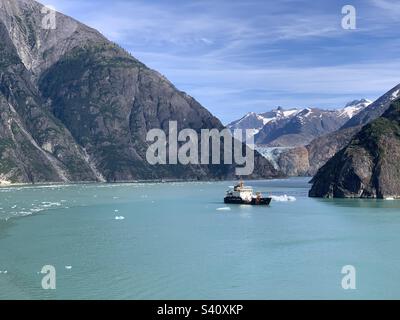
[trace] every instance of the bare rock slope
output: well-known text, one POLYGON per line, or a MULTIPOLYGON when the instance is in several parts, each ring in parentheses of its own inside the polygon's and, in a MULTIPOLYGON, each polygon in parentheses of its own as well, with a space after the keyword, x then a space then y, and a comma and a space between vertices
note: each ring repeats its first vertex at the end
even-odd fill
POLYGON ((396 100, 383 115, 365 126, 354 137, 350 142, 349 145, 340 151, 321 168, 312 180, 313 186, 308 194, 313 197, 324 197, 369 198, 400 198, 400 102, 396 100))

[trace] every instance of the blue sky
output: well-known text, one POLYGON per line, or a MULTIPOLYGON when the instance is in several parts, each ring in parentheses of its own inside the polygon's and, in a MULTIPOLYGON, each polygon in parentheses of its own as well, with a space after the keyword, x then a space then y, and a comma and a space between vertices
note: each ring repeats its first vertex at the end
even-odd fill
POLYGON ((110 39, 118 43, 147 65, 163 74, 179 88, 195 98, 226 124, 249 111, 264 112, 278 106, 289 107, 313 107, 338 108, 351 100, 365 97, 373 100, 399 83, 400 51, 399 33, 400 27, 400 0, 371 0, 349 1, 329 0, 324 1, 308 0, 249 0, 245 1, 223 0, 160 0, 156 1, 102 0, 49 0, 44 4, 54 5, 56 9, 97 29, 110 39), (345 30, 341 27, 342 7, 347 4, 354 5, 357 15, 357 29, 345 30))

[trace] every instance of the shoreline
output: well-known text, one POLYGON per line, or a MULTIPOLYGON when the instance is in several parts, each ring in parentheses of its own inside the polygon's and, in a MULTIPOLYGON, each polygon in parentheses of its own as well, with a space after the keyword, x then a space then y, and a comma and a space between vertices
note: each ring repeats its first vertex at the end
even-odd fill
MULTIPOLYGON (((94 184, 104 185, 121 184, 149 183, 175 183, 179 182, 183 183, 190 182, 216 182, 233 181, 238 180, 233 177, 232 178, 222 179, 199 179, 151 179, 119 181, 110 182, 92 181, 79 181, 57 182, 50 182, 28 183, 14 183, 10 182, 0 181, 0 191, 2 188, 23 187, 46 186, 62 186, 71 185, 94 184)), ((280 180, 284 180, 294 178, 310 178, 307 176, 297 176, 295 177, 282 177, 266 178, 246 179, 243 180, 247 181, 280 180)))

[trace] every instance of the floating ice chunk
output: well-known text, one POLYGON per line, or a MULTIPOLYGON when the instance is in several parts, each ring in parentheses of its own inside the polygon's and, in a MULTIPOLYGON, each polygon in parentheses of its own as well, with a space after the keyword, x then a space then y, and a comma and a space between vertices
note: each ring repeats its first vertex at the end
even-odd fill
POLYGON ((65 266, 65 269, 70 270, 72 269, 72 266, 68 265, 69 266, 65 266))
POLYGON ((220 207, 222 208, 218 208, 215 210, 220 211, 228 211, 232 209, 229 207, 220 207))
POLYGON ((384 199, 386 200, 396 200, 392 197, 388 197, 386 198, 384 199))
POLYGON ((47 208, 55 206, 61 206, 61 203, 57 202, 41 202, 42 206, 43 207, 47 208))
POLYGON ((273 201, 282 202, 296 201, 296 198, 293 196, 289 196, 285 194, 286 195, 282 195, 276 196, 272 195, 271 197, 273 201))
POLYGON ((115 220, 123 220, 126 218, 122 216, 117 216, 116 215, 115 220))

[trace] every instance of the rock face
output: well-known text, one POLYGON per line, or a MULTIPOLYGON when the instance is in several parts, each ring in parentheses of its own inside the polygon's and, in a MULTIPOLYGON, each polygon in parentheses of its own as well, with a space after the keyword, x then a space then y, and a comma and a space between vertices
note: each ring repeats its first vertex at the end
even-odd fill
POLYGON ((84 150, 76 144, 71 134, 60 122, 57 118, 48 111, 48 107, 35 86, 31 81, 31 74, 25 67, 19 57, 8 35, 6 28, 0 22, 0 125, 1 136, 0 141, 0 172, 2 180, 17 182, 88 180, 97 180, 96 175, 86 160, 84 150))
POLYGON ((309 157, 310 167, 309 174, 314 175, 335 153, 346 147, 356 133, 357 134, 361 130, 362 126, 382 115, 384 111, 388 109, 390 105, 397 97, 400 91, 400 84, 390 90, 375 101, 367 106, 357 113, 338 130, 327 134, 317 138, 307 145, 306 147, 309 153, 309 157))
POLYGON ((349 145, 340 151, 321 168, 312 180, 313 185, 309 193, 310 197, 382 198, 400 198, 400 102, 396 100, 383 115, 361 129, 350 142, 349 145))
POLYGON ((348 145, 353 136, 359 131, 361 127, 357 126, 340 130, 334 132, 320 137, 315 139, 309 144, 305 147, 308 153, 309 167, 307 174, 313 177, 319 169, 331 158, 339 151, 348 145))
MULTIPOLYGON (((139 179, 179 178, 184 179, 216 179, 232 177, 234 173, 233 165, 150 165, 146 160, 145 156, 149 143, 145 140, 148 130, 159 127, 168 133, 168 121, 178 121, 178 129, 189 128, 199 131, 206 128, 224 129, 220 121, 187 94, 178 90, 166 79, 105 38, 98 32, 60 13, 56 15, 56 29, 43 29, 42 24, 42 5, 32 0, 1 0, 0 7, 0 179, 15 182, 102 181, 129 181, 139 179)), ((267 161, 256 153, 256 169, 253 177, 272 177, 282 175, 267 161)))
POLYGON ((308 157, 309 156, 308 151, 305 147, 296 147, 294 148, 288 148, 283 150, 279 155, 277 159, 278 166, 279 170, 280 170, 288 176, 309 176, 310 165, 308 157))
POLYGON ((286 147, 264 147, 260 146, 256 148, 260 154, 273 164, 276 169, 281 171, 284 175, 289 176, 308 176, 310 167, 308 156, 308 150, 304 147, 284 148, 286 147))

